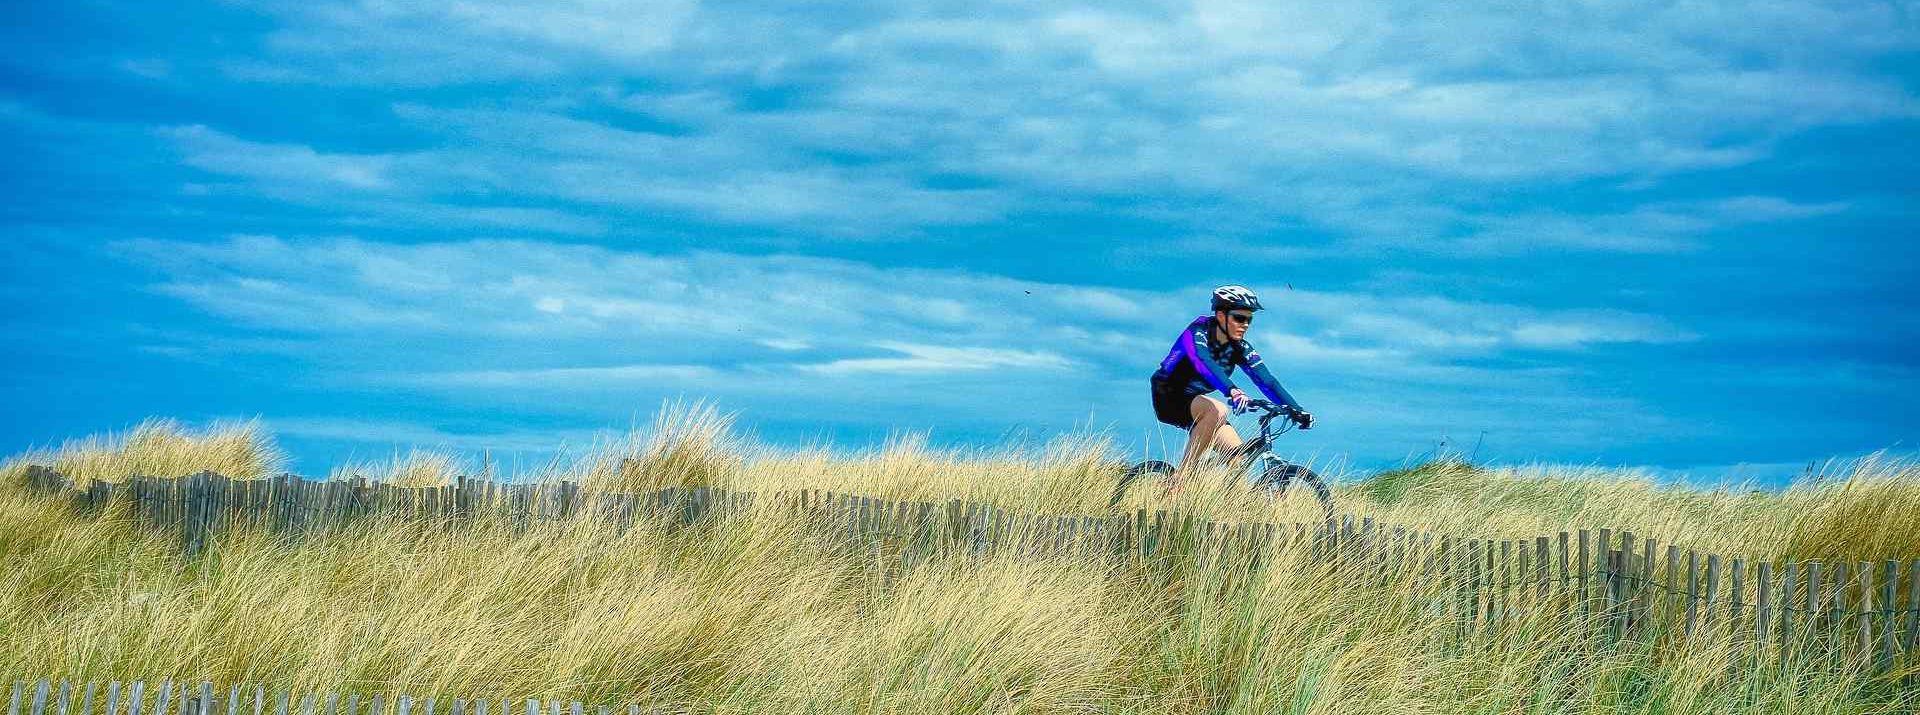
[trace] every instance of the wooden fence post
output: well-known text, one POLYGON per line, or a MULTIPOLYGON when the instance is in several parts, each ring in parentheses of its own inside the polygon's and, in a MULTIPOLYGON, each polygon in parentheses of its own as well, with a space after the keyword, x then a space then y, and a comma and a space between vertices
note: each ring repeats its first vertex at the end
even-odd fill
POLYGON ((1614 558, 1613 533, 1610 528, 1602 528, 1597 531, 1596 550, 1599 561, 1597 573, 1601 595, 1603 625, 1611 637, 1615 613, 1617 590, 1617 562, 1614 558))
POLYGON ((1590 551, 1590 535, 1588 530, 1582 528, 1578 533, 1578 556, 1579 562, 1577 570, 1577 600, 1582 616, 1590 611, 1589 597, 1590 595, 1589 574, 1591 562, 1590 551))
POLYGON ((1684 592, 1686 599, 1685 635, 1688 640, 1692 640, 1695 636, 1699 613, 1699 594, 1697 590, 1699 562, 1697 552, 1690 549, 1687 553, 1687 567, 1685 588, 1684 592))
POLYGON ((1828 580, 1833 584, 1833 596, 1828 602, 1828 609, 1826 648, 1836 659, 1844 658, 1847 651, 1844 647, 1846 626, 1848 611, 1846 593, 1850 580, 1850 564, 1845 561, 1838 561, 1833 564, 1833 571, 1828 580))
POLYGON ((1807 645, 1812 645, 1810 641, 1824 625, 1826 609, 1820 598, 1822 588, 1823 562, 1815 561, 1808 564, 1806 575, 1806 600, 1804 609, 1806 625, 1802 630, 1806 633, 1807 645))
POLYGON ((1549 536, 1537 536, 1533 542, 1533 572, 1530 577, 1534 580, 1533 596, 1536 612, 1544 615, 1549 609, 1550 588, 1551 582, 1549 536))
MULTIPOLYGON (((1509 605, 1508 600, 1510 579, 1509 574, 1512 565, 1511 540, 1501 539, 1497 560, 1492 570, 1494 585, 1489 594, 1490 606, 1489 611, 1490 621, 1499 622, 1508 618, 1509 605)), ((1491 558, 1491 542, 1489 548, 1491 558)))
POLYGON ((1882 593, 1881 600, 1884 617, 1882 624, 1882 641, 1879 661, 1879 670, 1886 671, 1893 667, 1897 653, 1899 624, 1897 618, 1898 611, 1899 561, 1888 560, 1884 562, 1882 577, 1882 593))
POLYGON ((1746 570, 1744 560, 1736 557, 1731 561, 1730 570, 1730 610, 1728 622, 1728 632, 1736 633, 1742 630, 1741 626, 1745 612, 1745 574, 1746 570))
POLYGON ((1559 590, 1564 608, 1566 602, 1565 597, 1570 591, 1571 586, 1569 568, 1569 532, 1562 531, 1557 534, 1557 560, 1559 575, 1559 590))
POLYGON ((1720 579, 1720 556, 1716 554, 1708 554, 1706 560, 1706 582, 1704 592, 1703 604, 1704 616, 1703 627, 1714 627, 1716 620, 1715 613, 1718 606, 1718 591, 1720 579))
POLYGON ((1658 550, 1658 539, 1648 538, 1642 540, 1641 556, 1636 571, 1639 584, 1639 602, 1636 607, 1635 621, 1640 632, 1651 637, 1660 630, 1651 628, 1647 625, 1661 622, 1656 620, 1655 608, 1656 598, 1661 597, 1663 592, 1655 579, 1658 550))
POLYGON ((1470 539, 1467 548, 1463 554, 1464 570, 1462 582, 1466 589, 1463 607, 1466 627, 1470 630, 1477 628, 1480 614, 1480 594, 1482 573, 1480 539, 1470 539))
POLYGON ((1755 647, 1756 659, 1769 642, 1770 628, 1772 614, 1772 564, 1764 560, 1757 563, 1755 609, 1756 622, 1755 633, 1755 647))
POLYGON ((1863 667, 1871 671, 1878 667, 1877 640, 1874 635, 1877 612, 1876 601, 1878 595, 1875 588, 1877 570, 1872 562, 1856 562, 1854 569, 1860 590, 1857 641, 1859 657, 1863 667))
POLYGON ((1639 604, 1644 601, 1645 580, 1639 577, 1640 570, 1635 566, 1635 535, 1629 531, 1623 531, 1618 534, 1620 555, 1619 559, 1620 575, 1616 577, 1620 594, 1621 607, 1617 619, 1620 624, 1619 629, 1623 637, 1631 637, 1634 632, 1639 604))
POLYGON ((1793 647, 1793 614, 1797 601, 1798 580, 1800 562, 1787 561, 1779 601, 1781 616, 1780 629, 1782 660, 1783 664, 1791 663, 1793 658, 1799 655, 1793 647))
MULTIPOLYGON (((1916 633, 1920 631, 1920 559, 1916 559, 1909 563, 1908 571, 1909 591, 1906 618, 1904 657, 1911 659, 1915 657, 1916 633)), ((1910 671, 1904 683, 1911 688, 1920 679, 1920 675, 1910 671)))

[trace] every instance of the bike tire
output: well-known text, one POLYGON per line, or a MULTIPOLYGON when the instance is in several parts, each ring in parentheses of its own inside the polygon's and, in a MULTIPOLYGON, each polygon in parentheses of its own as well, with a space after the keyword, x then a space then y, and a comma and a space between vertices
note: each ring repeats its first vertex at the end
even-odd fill
POLYGON ((1309 486, 1321 508, 1325 522, 1330 526, 1334 521, 1334 510, 1332 496, 1323 479, 1318 474, 1308 467, 1284 461, 1280 461, 1265 470, 1255 482, 1255 488, 1267 491, 1275 498, 1282 497, 1294 480, 1303 481, 1309 486))
POLYGON ((1165 478, 1171 476, 1175 470, 1174 466, 1162 460, 1149 460, 1130 466, 1118 479, 1110 499, 1109 508, 1117 507, 1124 499, 1128 490, 1136 483, 1151 477, 1165 478))

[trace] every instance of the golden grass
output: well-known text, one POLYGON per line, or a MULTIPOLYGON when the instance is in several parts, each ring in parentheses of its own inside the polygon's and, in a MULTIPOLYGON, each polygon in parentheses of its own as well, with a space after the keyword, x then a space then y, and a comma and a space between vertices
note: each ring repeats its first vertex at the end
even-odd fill
MULTIPOLYGON (((184 558, 171 540, 117 516, 84 517, 0 479, 0 672, 103 679, 164 676, 323 690, 403 692, 418 696, 535 696, 713 712, 1328 713, 1903 712, 1920 703, 1872 675, 1812 668, 1732 669, 1732 650, 1711 641, 1684 654, 1599 646, 1587 624, 1551 616, 1458 639, 1437 613, 1441 600, 1411 581, 1369 586, 1285 557, 1258 574, 1181 564, 1165 571, 1100 558, 942 557, 907 567, 840 544, 818 527, 772 512, 678 531, 648 527, 624 533, 593 518, 534 525, 523 533, 491 520, 457 528, 381 519, 295 541, 246 529, 220 536, 205 557, 184 558)), ((1486 537, 1608 526, 1729 553, 1857 558, 1920 555, 1910 512, 1920 496, 1920 472, 1907 463, 1868 459, 1824 481, 1777 492, 1663 486, 1633 474, 1546 466, 1489 470, 1448 462, 1355 482, 1338 493, 1342 508, 1401 525, 1486 537)), ((696 483, 751 490, 814 488, 894 498, 979 500, 1025 511, 1102 513, 1116 456, 1099 436, 1075 436, 1028 451, 941 452, 907 436, 865 455, 746 450, 723 416, 694 409, 702 427, 645 433, 526 477, 577 478, 604 490, 696 483)), ((1176 508, 1228 520, 1291 520, 1312 510, 1294 499, 1273 503, 1213 478, 1200 477, 1169 501, 1145 489, 1129 507, 1176 508)), ((184 474, 220 464, 257 475, 270 463, 236 464, 231 456, 179 456, 179 442, 151 439, 68 443, 95 452, 165 449, 184 474)), ((416 451, 364 469, 372 476, 434 483, 459 466, 450 456, 416 451)), ((123 453, 122 465, 152 458, 123 453)))
POLYGON ((278 473, 287 459, 258 419, 235 423, 219 422, 199 431, 191 430, 171 419, 147 419, 127 432, 96 435, 66 442, 57 449, 35 449, 0 462, 0 480, 15 480, 30 463, 48 466, 75 480, 80 487, 93 480, 119 481, 131 476, 179 477, 209 470, 237 479, 255 479, 278 473))
POLYGON ((1887 459, 1881 454, 1858 462, 1842 479, 1820 481, 1791 488, 1782 500, 1792 504, 1782 553, 1855 561, 1876 561, 1911 558, 1920 553, 1920 480, 1913 465, 1887 459))
POLYGON ((636 492, 654 491, 667 486, 712 486, 735 481, 742 470, 747 446, 732 433, 733 415, 720 413, 714 406, 701 402, 675 402, 664 405, 647 431, 630 433, 623 439, 601 446, 571 466, 550 465, 538 478, 561 478, 579 482, 590 489, 636 492))
POLYGON ((348 463, 332 469, 328 478, 334 480, 358 478, 406 487, 433 487, 451 485, 460 476, 477 474, 470 465, 458 455, 447 452, 415 448, 404 453, 396 452, 389 461, 377 463, 348 463))

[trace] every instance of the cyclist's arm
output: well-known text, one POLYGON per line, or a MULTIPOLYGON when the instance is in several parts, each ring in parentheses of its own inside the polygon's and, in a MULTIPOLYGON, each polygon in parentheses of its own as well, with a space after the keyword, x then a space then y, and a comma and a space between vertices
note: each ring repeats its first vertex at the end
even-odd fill
POLYGON ((1197 322, 1185 331, 1177 343, 1185 358, 1190 361, 1196 371, 1211 386, 1225 395, 1230 394, 1236 387, 1208 361, 1202 357, 1196 341, 1207 341, 1206 331, 1208 328, 1205 324, 1197 322))
POLYGON ((1247 372, 1259 390, 1271 401, 1281 406, 1296 409, 1302 409, 1297 402, 1279 383, 1265 366, 1263 358, 1248 344, 1245 354, 1247 372))

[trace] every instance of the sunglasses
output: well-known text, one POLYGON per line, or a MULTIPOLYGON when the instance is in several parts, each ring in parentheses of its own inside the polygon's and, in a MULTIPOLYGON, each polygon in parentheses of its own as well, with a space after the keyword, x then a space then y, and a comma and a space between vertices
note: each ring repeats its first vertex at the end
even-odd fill
POLYGON ((1228 317, 1238 324, 1249 325, 1253 319, 1253 315, 1250 313, 1228 312, 1228 317))

